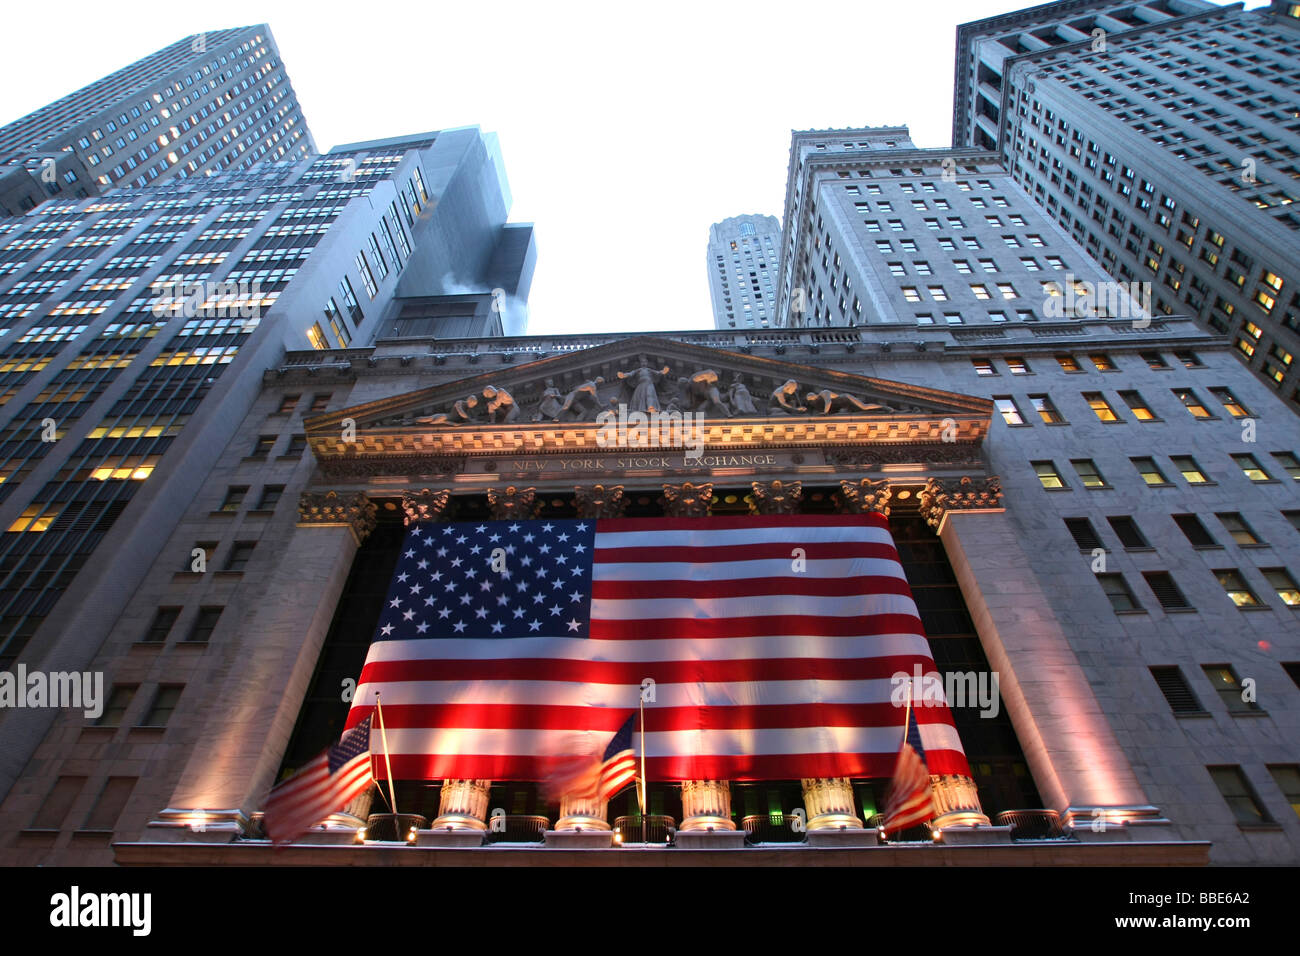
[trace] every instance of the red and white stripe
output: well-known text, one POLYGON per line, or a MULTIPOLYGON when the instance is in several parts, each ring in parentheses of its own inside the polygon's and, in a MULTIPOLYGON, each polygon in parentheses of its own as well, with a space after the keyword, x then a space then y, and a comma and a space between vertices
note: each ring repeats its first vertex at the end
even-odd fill
POLYGON ((905 743, 898 756, 892 784, 886 803, 882 827, 887 834, 896 833, 934 818, 930 774, 913 747, 905 743))
POLYGON ((295 775, 272 789, 264 810, 264 830, 275 844, 290 842, 332 814, 340 811, 372 784, 371 753, 365 752, 351 759, 331 775, 328 770, 328 749, 314 759, 295 775))
MULTIPOLYGON (((596 752, 619 729, 647 677, 655 681, 655 701, 645 706, 647 775, 654 780, 714 779, 753 780, 835 776, 886 777, 893 769, 904 712, 894 704, 893 674, 935 671, 927 640, 884 517, 860 515, 601 520, 597 522, 590 635, 474 640, 447 638, 374 642, 349 715, 349 728, 368 715, 381 691, 394 775, 399 779, 481 778, 499 780, 543 780, 553 776, 556 756, 596 752)), ((914 710, 931 768, 937 773, 970 774, 947 705, 914 710)))

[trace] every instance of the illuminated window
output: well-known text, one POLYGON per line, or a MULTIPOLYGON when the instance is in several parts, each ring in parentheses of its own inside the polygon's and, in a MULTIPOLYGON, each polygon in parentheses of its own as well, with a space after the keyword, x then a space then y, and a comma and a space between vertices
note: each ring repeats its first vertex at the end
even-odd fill
POLYGON ((1116 371, 1116 366, 1109 356, 1103 353, 1089 355, 1089 358, 1092 362, 1098 371, 1116 371))
POLYGON ((41 532, 46 531, 59 513, 57 508, 47 513, 42 514, 47 506, 42 503, 34 503, 26 507, 21 516, 8 528, 10 532, 41 532))
POLYGON ((1169 460, 1189 484, 1207 484, 1209 480, 1192 456, 1171 456, 1169 460))
POLYGON ((1104 488, 1109 486, 1095 464, 1091 459, 1070 461, 1085 488, 1104 488))
POLYGON ((1261 572, 1272 588, 1285 605, 1292 607, 1300 607, 1300 588, 1290 573, 1284 568, 1260 568, 1261 572))
POLYGON ((1083 393, 1084 398, 1097 416, 1100 421, 1107 422, 1117 422, 1121 420, 1100 392, 1083 393))
POLYGON ((1067 487, 1052 461, 1036 461, 1031 463, 1043 487, 1050 489, 1059 489, 1067 487))
POLYGON ((1201 419, 1208 419, 1213 417, 1208 410, 1191 389, 1172 389, 1173 393, 1185 406, 1194 418, 1201 419))
POLYGON ((1065 420, 1052 402, 1049 396, 1044 394, 1028 396, 1032 406, 1037 411, 1044 422, 1050 424, 1064 424, 1065 420))
POLYGON ((1272 480, 1271 476, 1263 470, 1253 455, 1245 454, 1234 454, 1230 456, 1247 478, 1253 482, 1263 482, 1272 480))
POLYGON ((1136 457, 1130 459, 1145 482, 1149 485, 1160 485, 1169 484, 1168 480, 1159 469, 1152 457, 1136 457))
POLYGON ((1024 419, 1014 401, 1010 396, 995 396, 994 400, 996 408, 1008 425, 1021 425, 1025 424, 1024 419))
POLYGON ((1221 402, 1232 417, 1237 418, 1252 417, 1250 412, 1243 403, 1238 400, 1230 389, 1222 387, 1210 388, 1211 393, 1221 402))

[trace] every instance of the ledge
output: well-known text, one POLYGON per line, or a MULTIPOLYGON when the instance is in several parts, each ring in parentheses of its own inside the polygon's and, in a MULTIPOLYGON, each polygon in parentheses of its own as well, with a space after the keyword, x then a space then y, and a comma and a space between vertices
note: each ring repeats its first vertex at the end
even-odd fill
POLYGON ((131 842, 113 844, 116 864, 127 866, 355 866, 484 867, 517 866, 667 867, 836 866, 886 867, 903 866, 1207 866, 1210 842, 1064 842, 950 846, 921 843, 904 845, 846 848, 824 848, 805 845, 685 850, 669 847, 593 849, 571 849, 495 845, 466 849, 387 845, 322 846, 292 845, 274 850, 268 840, 223 844, 131 842))

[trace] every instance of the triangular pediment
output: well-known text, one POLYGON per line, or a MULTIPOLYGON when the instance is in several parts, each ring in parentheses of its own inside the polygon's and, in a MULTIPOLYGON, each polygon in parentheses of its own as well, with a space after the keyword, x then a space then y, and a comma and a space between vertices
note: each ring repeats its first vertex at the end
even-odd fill
POLYGON ((601 424, 620 414, 681 415, 702 426, 709 442, 769 443, 797 444, 819 440, 855 444, 884 441, 980 443, 987 431, 993 405, 988 399, 646 335, 489 371, 308 418, 305 424, 310 445, 320 460, 377 455, 448 455, 502 452, 572 450, 595 444, 601 424))

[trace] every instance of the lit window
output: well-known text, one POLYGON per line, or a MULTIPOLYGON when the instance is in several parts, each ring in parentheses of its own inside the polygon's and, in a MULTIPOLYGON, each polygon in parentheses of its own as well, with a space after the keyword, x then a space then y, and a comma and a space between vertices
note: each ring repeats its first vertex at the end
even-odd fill
POLYGON ((1100 392, 1083 393, 1084 398, 1097 416, 1101 422, 1117 422, 1121 420, 1100 392))
POLYGON ((1037 411, 1044 422, 1050 424, 1064 424, 1065 420, 1052 402, 1049 396, 1045 394, 1028 396, 1033 408, 1037 411))
POLYGON ((1263 482, 1272 480, 1270 475, 1264 471, 1252 454, 1234 454, 1230 456, 1248 479, 1254 482, 1263 482))
POLYGON ((1036 461, 1031 463, 1043 487, 1049 489, 1059 489, 1067 487, 1052 461, 1036 461))
POLYGON ((1170 456, 1171 462, 1175 468, 1189 484, 1207 484, 1209 480, 1192 456, 1170 456))
POLYGON ((1008 425, 1023 425, 1025 422, 1020 412, 1013 399, 1009 396, 1003 396, 999 397, 995 396, 994 400, 996 408, 1008 425))
POLYGON ((1173 393, 1186 407, 1194 418, 1201 419, 1208 419, 1213 417, 1208 410, 1191 389, 1172 389, 1173 393))
POLYGON ((1130 459, 1141 476, 1148 485, 1163 485, 1169 483, 1152 458, 1148 457, 1137 457, 1130 459))
POLYGON ((1300 607, 1300 591, 1295 580, 1285 568, 1261 568, 1261 572, 1272 588, 1285 605, 1292 607, 1300 607))

